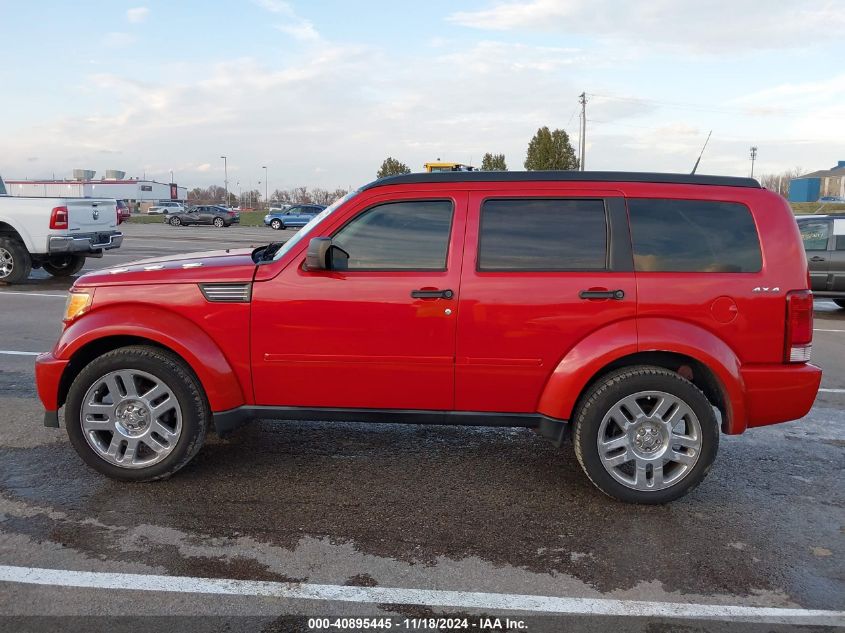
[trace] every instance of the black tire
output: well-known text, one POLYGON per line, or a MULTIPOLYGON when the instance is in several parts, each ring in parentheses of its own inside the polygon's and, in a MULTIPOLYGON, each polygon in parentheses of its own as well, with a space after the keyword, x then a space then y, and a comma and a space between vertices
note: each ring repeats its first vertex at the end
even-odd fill
POLYGON ((271 221, 270 225, 272 229, 276 230, 280 230, 283 226, 280 220, 276 219, 275 219, 271 221))
POLYGON ((220 217, 215 217, 213 221, 213 225, 218 228, 221 228, 225 226, 225 222, 222 217, 221 219, 220 217))
POLYGON ((84 267, 86 257, 79 255, 64 255, 53 257, 48 261, 42 263, 43 269, 51 275, 57 277, 67 277, 77 273, 84 267))
POLYGON ((845 299, 834 299, 833 302, 839 307, 845 309, 845 299))
POLYGON ((575 411, 573 441, 576 456, 583 470, 594 485, 606 494, 624 502, 646 504, 664 504, 680 498, 698 486, 710 470, 718 449, 720 431, 712 406, 703 393, 696 386, 676 373, 660 367, 648 366, 632 366, 611 372, 596 382, 580 400, 575 411), (697 461, 678 482, 666 488, 652 491, 637 490, 618 482, 603 465, 597 444, 599 431, 604 417, 622 398, 643 391, 662 391, 678 398, 691 408, 701 425, 701 448, 697 461))
POLYGON ((74 380, 70 388, 65 408, 65 423, 70 441, 78 453, 88 466, 109 477, 125 481, 151 481, 167 478, 183 467, 197 454, 204 442, 211 418, 210 408, 205 393, 199 380, 190 368, 177 356, 167 351, 147 346, 130 346, 111 351, 97 358, 83 368, 74 380), (91 448, 83 433, 80 414, 85 394, 96 381, 110 372, 123 369, 137 369, 153 375, 167 384, 178 399, 182 418, 182 432, 174 448, 163 460, 150 466, 133 469, 124 468, 105 461, 91 448))
POLYGON ((23 282, 29 277, 32 267, 32 260, 30 255, 23 243, 11 237, 0 237, 0 282, 4 282, 8 284, 14 284, 23 282))
POLYGON ((181 218, 177 217, 173 217, 169 219, 169 223, 173 226, 178 226, 182 224, 181 218))

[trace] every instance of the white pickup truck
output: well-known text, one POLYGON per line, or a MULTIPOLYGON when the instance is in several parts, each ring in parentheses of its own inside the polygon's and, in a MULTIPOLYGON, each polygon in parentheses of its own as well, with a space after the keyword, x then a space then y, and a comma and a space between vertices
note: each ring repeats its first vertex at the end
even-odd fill
POLYGON ((116 201, 112 199, 25 197, 9 196, 0 177, 0 283, 20 283, 27 279, 32 268, 42 268, 51 275, 62 277, 75 274, 83 267, 86 257, 102 257, 104 251, 121 246, 123 234, 117 230, 118 216, 116 201))

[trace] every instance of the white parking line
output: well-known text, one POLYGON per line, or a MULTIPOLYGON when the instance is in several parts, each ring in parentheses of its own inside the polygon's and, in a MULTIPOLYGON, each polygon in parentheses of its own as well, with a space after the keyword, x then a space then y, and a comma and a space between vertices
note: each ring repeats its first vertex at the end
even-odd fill
POLYGON ((845 329, 815 329, 812 331, 817 332, 836 332, 841 333, 845 332, 845 329))
POLYGON ((835 388, 819 388, 818 392, 835 393, 845 393, 845 389, 835 388))
POLYGON ((41 352, 18 351, 4 350, 0 350, 0 355, 5 355, 28 356, 38 356, 41 352))
POLYGON ((0 294, 24 295, 28 296, 51 297, 63 298, 64 300, 67 296, 67 293, 62 294, 50 293, 36 292, 16 291, 0 290, 0 294))
POLYGON ((812 610, 796 608, 777 608, 603 599, 398 588, 346 586, 137 574, 92 572, 10 566, 0 566, 0 581, 66 587, 223 595, 254 596, 358 603, 422 605, 440 607, 585 615, 685 618, 790 624, 842 624, 845 620, 845 611, 812 610))

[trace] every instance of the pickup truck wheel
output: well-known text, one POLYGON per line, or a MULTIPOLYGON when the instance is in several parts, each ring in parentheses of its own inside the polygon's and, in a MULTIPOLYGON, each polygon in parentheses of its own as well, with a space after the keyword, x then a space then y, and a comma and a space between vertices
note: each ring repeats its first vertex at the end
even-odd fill
POLYGON ((834 303, 841 308, 845 308, 845 299, 833 299, 834 303))
POLYGON ((225 223, 223 219, 219 217, 215 217, 213 221, 213 225, 218 228, 222 228, 223 227, 225 223))
POLYGON ((270 224, 271 228, 275 230, 280 230, 282 227, 282 223, 277 219, 273 219, 270 224))
POLYGON ((580 401, 575 414, 574 446, 577 459, 592 483, 605 493, 622 501, 647 504, 660 504, 672 501, 691 491, 704 479, 714 460, 718 447, 719 429, 712 405, 697 387, 676 373, 663 368, 650 366, 634 366, 612 372, 596 383, 580 401))
POLYGON ((206 396, 197 377, 178 357, 160 349, 144 346, 132 346, 114 350, 99 357, 82 369, 70 387, 65 410, 65 421, 70 441, 83 460, 92 468, 112 478, 130 481, 151 481, 168 477, 186 465, 195 455, 203 444, 211 416, 206 396))
POLYGON ((80 255, 64 255, 62 256, 52 257, 50 260, 43 262, 42 266, 46 272, 55 277, 67 277, 77 273, 82 269, 85 263, 85 257, 80 255))
POLYGON ((0 282, 4 282, 10 284, 20 283, 26 280, 29 276, 32 266, 32 262, 30 254, 22 243, 16 240, 5 237, 0 237, 0 282))

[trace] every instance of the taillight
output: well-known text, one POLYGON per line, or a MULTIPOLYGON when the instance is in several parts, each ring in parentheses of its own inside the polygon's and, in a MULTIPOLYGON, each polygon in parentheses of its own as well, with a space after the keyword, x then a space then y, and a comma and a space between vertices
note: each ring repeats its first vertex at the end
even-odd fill
POLYGON ((786 296, 786 313, 785 362, 809 362, 811 355, 813 331, 813 296, 811 291, 807 290, 789 291, 786 296))
POLYGON ((52 229, 68 229, 69 226, 68 221, 68 211, 67 207, 62 206, 53 208, 51 214, 49 227, 52 229))

